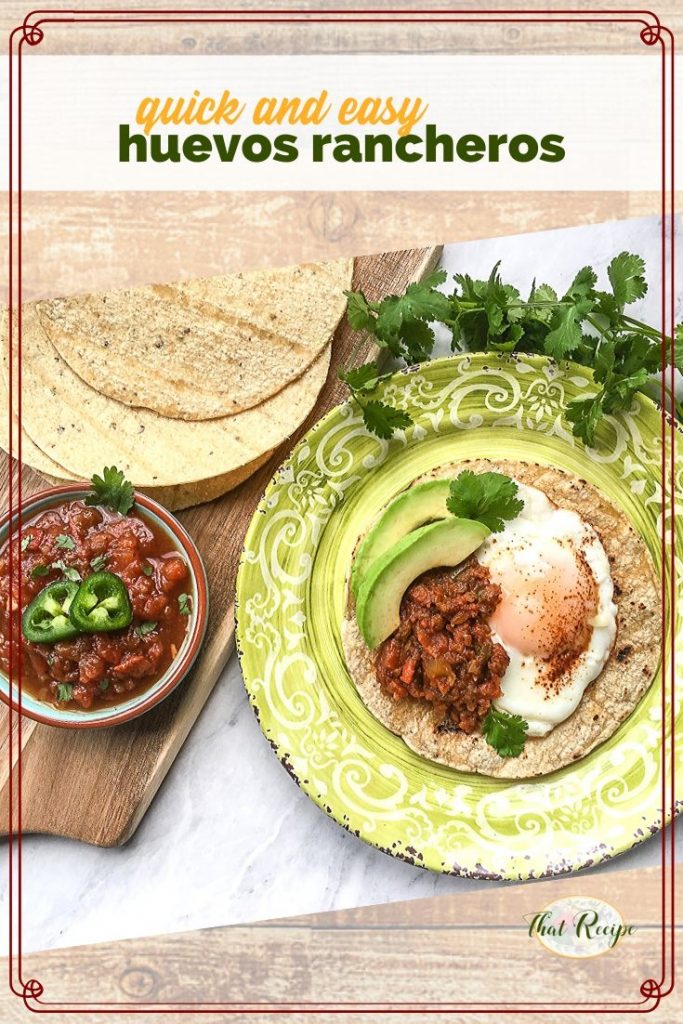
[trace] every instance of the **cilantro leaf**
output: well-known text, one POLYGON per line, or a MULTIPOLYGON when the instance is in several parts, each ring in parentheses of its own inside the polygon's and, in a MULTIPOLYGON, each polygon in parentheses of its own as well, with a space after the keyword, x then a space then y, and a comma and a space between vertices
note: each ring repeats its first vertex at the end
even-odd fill
POLYGON ((85 505, 103 505, 125 516, 131 510, 134 504, 134 492, 132 484, 128 481, 120 470, 113 466, 104 468, 102 477, 94 474, 91 481, 92 491, 85 499, 85 505))
POLYGON ((142 568, 143 573, 147 576, 152 576, 154 573, 154 567, 151 565, 143 565, 142 568))
POLYGON ((513 715, 496 708, 492 704, 482 724, 482 732, 488 744, 494 748, 501 757, 518 757, 523 752, 528 730, 528 724, 520 715, 513 715))
POLYGON ((347 371, 341 370, 339 372, 340 379, 345 382, 352 391, 357 392, 370 392, 375 389, 380 379, 379 371, 376 362, 370 362, 347 371))
POLYGON ((29 533, 22 538, 21 543, 21 552, 25 552, 32 540, 32 537, 29 533))
POLYGON ((485 311, 481 309, 465 309, 459 313, 457 324, 459 331, 459 340, 465 341, 470 351, 482 351, 487 348, 489 337, 489 321, 485 311))
POLYGON ((514 519, 524 507, 523 501, 517 497, 518 489, 517 484, 507 476, 496 472, 474 473, 470 470, 464 470, 450 484, 450 493, 446 503, 448 509, 452 514, 461 518, 479 521, 485 525, 494 533, 503 530, 505 520, 514 519))
POLYGON ((527 311, 527 316, 535 319, 543 323, 550 324, 554 313, 553 304, 557 304, 558 300, 558 296, 555 290, 549 284, 541 284, 537 286, 533 284, 529 297, 529 304, 540 304, 527 311))
POLYGON ((106 554, 103 554, 96 556, 90 561, 90 565, 94 572, 98 572, 104 569, 107 563, 108 559, 106 554))
POLYGON ((616 343, 615 339, 604 339, 600 343, 597 349, 595 357, 594 375, 596 380, 602 383, 606 382, 611 376, 615 364, 616 356, 616 343))
POLYGON ((61 571, 64 577, 68 580, 74 582, 81 582, 81 574, 74 568, 66 565, 63 560, 57 560, 51 564, 51 569, 57 570, 61 571))
POLYGON ((673 363, 673 365, 679 372, 683 373, 683 323, 674 326, 674 332, 673 339, 669 340, 667 348, 667 360, 669 364, 673 363))
POLYGON ((603 406, 606 413, 610 414, 630 407, 634 395, 646 385, 650 375, 647 369, 641 368, 631 375, 621 376, 613 376, 603 395, 603 406))
POLYGON ((373 325, 373 330, 377 339, 385 346, 389 348, 396 356, 400 356, 400 339, 399 334, 403 321, 403 310, 401 297, 394 295, 389 295, 380 303, 377 317, 373 325))
POLYGON ((59 683, 56 688, 56 699, 60 702, 69 702, 73 697, 73 692, 74 688, 72 683, 59 683))
POLYGON ((387 348, 396 358, 405 358, 411 361, 420 361, 428 357, 434 344, 434 333, 427 324, 448 318, 451 310, 450 299, 437 288, 446 280, 446 272, 438 269, 422 280, 409 284, 403 295, 389 295, 376 303, 369 302, 361 291, 347 293, 347 316, 350 326, 355 330, 364 330, 374 336, 380 345, 387 348))
POLYGON ((606 327, 618 331, 620 326, 620 318, 621 314, 617 303, 613 293, 604 291, 595 291, 594 312, 604 319, 606 327))
POLYGON ((482 293, 486 286, 486 282, 481 281, 477 281, 468 274, 464 273, 458 273, 454 275, 454 280, 456 284, 460 289, 460 295, 456 292, 456 296, 466 303, 477 303, 481 301, 482 293))
POLYGON ((65 534, 61 534, 56 536, 56 543, 58 548, 66 550, 74 550, 76 546, 72 538, 65 534))
POLYGON ((191 615, 191 596, 185 593, 179 594, 178 600, 179 612, 183 615, 191 615))
POLYGON ((568 405, 565 416, 573 426, 573 432, 578 437, 588 446, 594 446, 596 427, 605 414, 602 402, 604 392, 600 392, 597 396, 573 401, 568 405))
POLYGON ((587 299, 593 294, 597 280, 597 276, 592 267, 586 266, 579 270, 566 293, 564 298, 578 301, 582 299, 587 299))
POLYGON ((447 316, 450 311, 450 304, 447 296, 437 288, 447 280, 447 272, 442 269, 434 271, 421 280, 408 285, 404 297, 407 302, 411 316, 426 320, 439 320, 442 315, 447 316))
POLYGON ((390 439, 396 430, 406 429, 412 424, 412 420, 408 413, 396 409, 381 402, 371 401, 361 406, 364 423, 369 431, 383 439, 390 439))
POLYGON ((43 564, 37 563, 32 569, 30 574, 32 579, 36 579, 42 577, 44 577, 48 575, 50 571, 49 567, 43 564))
POLYGON ((622 252, 611 261, 608 267, 608 275, 618 309, 623 310, 624 306, 645 295, 647 291, 647 284, 644 277, 645 263, 642 257, 626 252, 622 252))
POLYGON ((419 363, 428 359, 434 344, 435 337, 433 329, 424 321, 417 319, 410 319, 403 322, 402 327, 402 338, 404 349, 402 355, 409 363, 419 363))
POLYGON ((618 348, 618 364, 616 368, 618 372, 625 376, 631 375, 644 368, 650 373, 654 373, 662 369, 662 349, 661 342, 642 334, 630 333, 621 333, 618 348))
POLYGON ((371 308, 363 292, 346 291, 345 294, 347 298, 347 317, 350 325, 354 331, 373 331, 375 320, 371 313, 371 308))
POLYGON ((137 636, 141 638, 146 636, 153 632, 157 627, 157 622, 153 621, 146 621, 135 627, 133 631, 137 636))
POLYGON ((591 306, 589 300, 580 300, 572 305, 559 307, 553 316, 550 324, 551 328, 545 339, 544 347, 545 353, 558 361, 563 360, 580 346, 584 338, 581 326, 582 319, 591 306))
POLYGON ((489 336, 498 334, 503 325, 508 298, 507 293, 498 271, 500 261, 494 265, 488 280, 483 298, 483 304, 488 323, 489 336))

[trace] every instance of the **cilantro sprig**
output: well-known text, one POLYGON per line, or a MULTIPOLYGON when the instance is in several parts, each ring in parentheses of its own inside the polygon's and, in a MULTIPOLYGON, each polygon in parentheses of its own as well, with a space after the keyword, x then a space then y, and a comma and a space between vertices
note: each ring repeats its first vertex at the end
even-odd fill
MULTIPOLYGON (((436 338, 431 323, 448 318, 450 314, 450 300, 438 287, 446 282, 446 271, 439 270, 428 275, 424 280, 410 284, 403 295, 390 295, 377 302, 369 301, 362 291, 347 292, 347 317, 352 328, 374 338, 378 346, 395 358, 411 364, 429 359, 436 338)), ((340 377, 347 385, 362 414, 365 424, 370 431, 381 438, 388 439, 398 430, 405 430, 413 421, 408 413, 371 397, 383 379, 376 361, 353 368, 340 371, 340 377)))
POLYGON ((339 377, 347 384, 356 403, 361 411, 366 427, 377 436, 383 439, 390 439, 396 430, 405 429, 411 425, 412 419, 408 413, 371 397, 382 379, 377 364, 373 362, 348 371, 340 370, 339 377))
MULTIPOLYGON (((604 417, 630 408, 635 394, 651 387, 653 376, 662 366, 662 340, 665 362, 683 371, 683 324, 676 325, 673 338, 663 338, 660 331, 628 315, 625 307, 647 294, 646 267, 641 256, 623 251, 614 257, 607 268, 608 289, 598 288, 598 276, 591 266, 582 267, 561 295, 549 283, 534 284, 525 298, 515 286, 503 281, 497 262, 486 280, 478 280, 465 273, 455 274, 449 291, 440 290, 447 280, 446 271, 436 271, 420 282, 410 284, 402 296, 392 295, 371 303, 362 292, 348 292, 347 317, 352 328, 372 337, 381 349, 411 365, 430 357, 435 339, 433 324, 443 324, 451 333, 453 351, 509 353, 515 351, 549 356, 558 361, 568 359, 592 369, 598 390, 594 395, 571 402, 566 413, 575 435, 591 446, 595 444, 597 427, 604 417)), ((345 380, 369 430, 384 438, 410 424, 409 415, 371 397, 382 379, 376 362, 358 367, 348 367, 339 375, 345 380)), ((670 396, 677 415, 683 420, 683 406, 670 396)))
POLYGON ((390 295, 377 302, 368 301, 362 291, 346 293, 348 298, 347 315, 352 328, 373 335, 380 346, 387 349, 395 358, 403 358, 410 362, 419 362, 429 358, 434 342, 434 333, 430 323, 447 320, 451 314, 451 304, 449 298, 437 288, 446 282, 447 274, 442 270, 436 270, 421 281, 410 283, 403 295, 390 295))
POLYGON ((95 473, 91 479, 92 492, 85 499, 85 505, 100 505, 108 508, 123 515, 128 515, 134 504, 134 490, 132 484, 125 478, 124 473, 113 466, 104 468, 102 477, 95 473))
POLYGON ((529 724, 519 715, 513 715, 496 708, 492 705, 482 723, 482 732, 488 744, 503 758, 520 756, 524 748, 529 724))
POLYGON ((446 501, 447 509, 457 517, 481 522, 493 532, 500 532, 504 527, 505 521, 514 519, 523 510, 524 502, 518 496, 518 486, 513 480, 503 474, 496 472, 475 473, 470 470, 464 470, 450 483, 449 496, 446 501))

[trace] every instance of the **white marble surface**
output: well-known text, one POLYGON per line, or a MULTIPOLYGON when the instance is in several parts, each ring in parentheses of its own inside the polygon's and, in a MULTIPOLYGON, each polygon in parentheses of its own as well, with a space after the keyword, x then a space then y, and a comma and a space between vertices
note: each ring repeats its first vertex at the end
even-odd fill
MULTIPOLYGON (((295 786, 264 739, 245 697, 239 665, 233 656, 137 833, 124 848, 106 850, 52 837, 30 836, 23 841, 24 903, 23 946, 28 951, 430 896, 494 884, 435 875, 386 856, 342 830, 295 786)), ((500 257, 505 278, 528 289, 533 275, 561 287, 585 262, 604 268, 612 255, 626 248, 646 256, 650 281, 659 278, 659 222, 649 218, 447 247, 444 266, 485 277, 500 257)), ((660 845, 655 839, 594 870, 607 872, 659 863, 660 845)), ((644 317, 657 324, 658 302, 655 288, 639 306, 644 317)), ((0 914, 7 914, 7 858, 4 844, 0 880, 0 914)), ((683 858, 683 840, 678 847, 678 859, 683 858)))

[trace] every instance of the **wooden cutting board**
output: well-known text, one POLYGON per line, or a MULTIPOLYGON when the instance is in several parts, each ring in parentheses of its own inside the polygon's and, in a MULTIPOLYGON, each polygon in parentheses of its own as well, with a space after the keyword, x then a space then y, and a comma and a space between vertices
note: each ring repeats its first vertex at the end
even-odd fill
MULTIPOLYGON (((216 682, 234 647, 234 600, 235 578, 244 535, 257 503, 272 474, 302 432, 345 397, 345 390, 337 376, 337 369, 348 357, 357 339, 344 319, 333 340, 331 369, 315 407, 304 426, 253 477, 222 498, 177 514, 198 545, 207 569, 212 604, 206 642, 191 675, 160 706, 133 722, 106 730, 68 730, 41 725, 23 717, 20 729, 17 715, 13 715, 12 758, 15 765, 21 742, 21 831, 60 835, 102 846, 119 845, 131 838, 216 682)), ((404 290, 407 284, 425 275, 437 262, 441 248, 435 247, 357 258, 353 283, 372 299, 404 290)), ((10 736, 8 711, 5 705, 0 706, 0 834, 8 834, 10 736)), ((26 468, 22 472, 23 499, 46 487, 42 477, 26 468)), ((7 509, 10 472, 16 480, 16 465, 4 459, 0 477, 3 511, 7 509)), ((363 358, 372 350, 368 341, 358 354, 363 358)), ((15 773, 15 810, 18 805, 15 773)))

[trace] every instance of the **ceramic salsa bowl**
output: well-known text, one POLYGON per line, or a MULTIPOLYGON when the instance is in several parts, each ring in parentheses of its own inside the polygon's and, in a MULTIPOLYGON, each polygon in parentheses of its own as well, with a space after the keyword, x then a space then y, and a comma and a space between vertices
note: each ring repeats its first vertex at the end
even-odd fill
MULTIPOLYGON (((0 667, 0 698, 14 709, 41 723, 66 728, 92 728, 113 726, 130 721, 154 707, 175 690, 191 669, 203 642, 206 630, 209 603, 206 572, 196 545, 179 521, 157 502, 142 493, 135 492, 136 509, 169 548, 173 548, 185 559, 189 572, 183 584, 184 590, 190 597, 190 613, 184 637, 172 661, 160 677, 147 688, 128 696, 122 695, 120 702, 107 706, 88 709, 64 708, 33 696, 26 687, 8 678, 8 674, 0 667)), ((58 486, 39 493, 23 502, 20 515, 22 528, 39 514, 67 503, 84 499, 91 491, 86 484, 58 486)), ((9 536, 18 528, 19 516, 14 514, 12 522, 7 514, 0 525, 0 553, 4 551, 9 536)))

